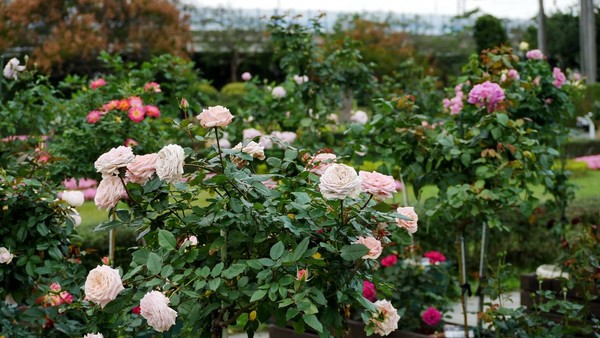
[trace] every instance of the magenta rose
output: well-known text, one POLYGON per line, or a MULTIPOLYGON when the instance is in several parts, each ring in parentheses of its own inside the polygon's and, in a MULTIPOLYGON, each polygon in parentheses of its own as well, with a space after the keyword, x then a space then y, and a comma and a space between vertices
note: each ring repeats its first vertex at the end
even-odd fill
POLYGON ((390 254, 382 259, 381 261, 381 265, 385 267, 389 267, 395 265, 397 262, 397 256, 393 254, 390 254))
POLYGON ((363 282, 363 296, 367 299, 372 302, 375 301, 376 297, 376 289, 375 284, 369 281, 365 280, 363 282))
POLYGON ((446 257, 441 253, 437 251, 429 251, 425 253, 424 252, 424 257, 428 258, 430 263, 432 264, 436 264, 441 262, 445 262, 446 261, 446 257))
POLYGON ((440 311, 433 307, 429 307, 428 309, 424 311, 421 315, 422 319, 427 325, 431 326, 435 326, 441 321, 442 315, 440 311))

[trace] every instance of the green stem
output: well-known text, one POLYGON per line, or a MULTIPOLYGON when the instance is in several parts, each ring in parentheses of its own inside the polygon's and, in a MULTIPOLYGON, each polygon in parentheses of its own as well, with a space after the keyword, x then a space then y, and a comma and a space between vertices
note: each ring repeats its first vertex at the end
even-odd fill
POLYGON ((225 168, 225 164, 222 155, 222 153, 219 141, 218 127, 214 127, 216 140, 217 147, 219 156, 223 171, 224 173, 225 168))

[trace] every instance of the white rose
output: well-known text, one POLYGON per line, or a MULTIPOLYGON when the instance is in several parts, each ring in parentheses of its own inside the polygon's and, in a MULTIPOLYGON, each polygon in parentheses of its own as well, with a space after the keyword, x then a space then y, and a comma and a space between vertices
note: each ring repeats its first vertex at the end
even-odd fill
POLYGON ((351 115, 350 120, 352 121, 363 125, 367 123, 368 119, 368 116, 366 112, 362 111, 358 110, 360 111, 357 111, 353 114, 351 115))
POLYGON ((82 337, 85 338, 104 338, 103 334, 101 333, 89 333, 82 337))
POLYGON ((323 174, 320 178, 319 188, 324 198, 329 200, 338 199, 342 200, 347 197, 356 198, 361 191, 360 186, 361 180, 357 173, 353 168, 343 164, 332 164, 323 174))
POLYGON ((263 135, 262 132, 254 128, 243 129, 243 139, 247 139, 249 140, 263 135))
POLYGON ((98 266, 89 272, 85 284, 85 288, 86 300, 88 300, 98 304, 103 308, 110 302, 115 299, 120 292, 124 289, 118 270, 112 268, 106 265, 98 266))
POLYGON ((61 198, 63 200, 71 206, 76 207, 77 207, 81 206, 84 202, 85 201, 83 192, 75 190, 72 190, 68 191, 63 191, 61 198))
POLYGON ((308 78, 306 75, 302 76, 298 75, 294 75, 293 78, 297 85, 302 85, 304 83, 308 82, 309 79, 308 78))
POLYGON ((278 99, 282 98, 286 96, 286 91, 283 87, 279 86, 276 86, 276 87, 272 89, 271 93, 273 97, 273 98, 278 99))
POLYGON ((156 172, 159 178, 170 183, 174 183, 180 180, 183 174, 183 168, 185 155, 182 147, 178 145, 167 145, 158 152, 158 157, 156 161, 156 172))
POLYGON ((273 143, 270 137, 268 136, 261 136, 259 140, 259 144, 265 149, 272 149, 273 147, 273 143))
POLYGON ((200 120, 201 125, 206 128, 217 127, 224 127, 230 124, 234 117, 229 110, 225 107, 219 105, 217 106, 209 107, 208 109, 204 109, 196 118, 196 119, 200 120))
POLYGON ((321 176, 326 170, 328 168, 336 161, 337 157, 335 154, 329 153, 320 153, 312 157, 308 165, 309 171, 314 173, 317 175, 321 176))
POLYGON ((529 50, 529 43, 528 43, 524 41, 522 41, 521 43, 520 41, 519 48, 521 51, 525 51, 529 50))
MULTIPOLYGON (((264 148, 261 144, 251 141, 244 145, 241 143, 237 144, 232 150, 237 150, 250 155, 254 158, 261 160, 265 160, 264 148)), ((245 160, 235 156, 231 156, 231 160, 239 169, 247 164, 245 160)))
POLYGON ((379 300, 374 303, 378 311, 373 314, 368 324, 373 325, 375 330, 373 331, 376 333, 383 336, 387 336, 398 328, 398 321, 400 320, 400 316, 398 315, 396 310, 389 301, 385 300, 379 300))
POLYGON ((10 264, 11 262, 14 257, 14 255, 10 253, 10 252, 7 248, 3 247, 0 247, 0 264, 10 264))
POLYGON ((414 207, 399 207, 397 210, 398 213, 404 216, 406 216, 412 219, 411 221, 408 221, 400 219, 396 219, 398 226, 404 228, 411 234, 417 232, 418 228, 418 216, 414 210, 414 207))
POLYGON ((3 73, 5 78, 17 80, 18 78, 18 73, 23 71, 25 70, 25 66, 20 66, 20 61, 16 58, 11 58, 5 66, 3 73))
POLYGON ((140 313, 147 321, 149 325, 159 332, 163 332, 169 330, 175 323, 177 315, 176 311, 168 307, 169 299, 160 292, 158 291, 151 291, 142 298, 140 302, 140 313))
POLYGON ((74 224, 74 227, 79 227, 77 226, 81 225, 82 220, 81 216, 78 211, 73 208, 72 208, 70 213, 69 216, 72 220, 74 224))
POLYGON ((120 146, 116 148, 113 148, 109 151, 101 155, 96 161, 94 165, 98 172, 104 175, 118 175, 118 169, 122 167, 126 167, 127 165, 135 160, 135 156, 132 151, 132 148, 124 146, 120 146))

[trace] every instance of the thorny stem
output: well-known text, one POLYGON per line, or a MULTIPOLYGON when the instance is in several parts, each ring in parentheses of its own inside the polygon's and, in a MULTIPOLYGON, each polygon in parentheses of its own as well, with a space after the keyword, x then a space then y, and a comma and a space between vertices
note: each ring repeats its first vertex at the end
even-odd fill
POLYGON ((216 140, 217 147, 219 156, 223 171, 225 170, 225 166, 219 141, 218 127, 214 127, 216 140))
POLYGON ((360 209, 361 210, 362 210, 366 207, 373 197, 373 196, 371 193, 368 199, 365 203, 360 209))

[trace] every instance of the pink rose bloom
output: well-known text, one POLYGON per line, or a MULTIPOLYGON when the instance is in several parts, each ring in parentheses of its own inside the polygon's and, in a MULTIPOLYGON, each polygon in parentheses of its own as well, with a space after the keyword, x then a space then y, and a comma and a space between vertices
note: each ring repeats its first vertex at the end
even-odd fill
POLYGON ((85 335, 84 334, 83 338, 104 338, 103 334, 101 333, 89 333, 85 335))
POLYGON ((244 72, 241 76, 242 80, 244 81, 248 81, 252 79, 252 75, 248 72, 244 72))
POLYGON ((168 306, 169 299, 159 291, 151 291, 144 296, 140 301, 140 315, 147 320, 149 326, 160 332, 168 331, 176 322, 177 312, 168 306))
POLYGON ((61 287, 59 283, 55 282, 53 282, 52 284, 51 282, 50 288, 49 286, 50 291, 57 293, 61 291, 61 287))
POLYGON ((352 114, 350 118, 351 121, 364 125, 368 122, 368 116, 366 112, 359 110, 352 114))
POLYGON ((110 302, 114 300, 117 296, 124 289, 119 271, 106 265, 102 266, 98 266, 89 272, 84 286, 86 297, 85 299, 100 305, 102 309, 110 302))
POLYGON ((248 140, 250 140, 256 137, 262 136, 263 135, 262 132, 254 128, 248 128, 243 130, 243 139, 248 140))
POLYGON ((392 176, 384 175, 375 171, 371 172, 361 171, 360 170, 359 175, 362 180, 361 184, 361 188, 363 192, 370 194, 377 200, 381 200, 391 198, 396 191, 396 186, 394 178, 392 176))
POLYGON ((131 107, 129 100, 125 99, 120 99, 118 103, 117 108, 122 111, 128 111, 131 107))
POLYGON ((395 183, 396 191, 402 191, 404 188, 404 186, 402 182, 398 180, 395 180, 395 183))
POLYGON ((100 111, 96 110, 92 110, 92 111, 88 113, 87 118, 87 123, 91 124, 95 124, 100 121, 102 114, 100 111))
POLYGON ((6 247, 0 247, 0 264, 10 264, 14 256, 6 247))
POLYGON ((117 109, 119 105, 120 100, 112 100, 107 103, 103 105, 101 110, 105 112, 109 112, 110 110, 117 109))
POLYGON ((307 269, 302 269, 297 272, 296 280, 301 281, 299 282, 304 282, 308 279, 309 273, 307 269))
POLYGON ((91 187, 93 188, 87 188, 83 190, 83 192, 85 200, 94 200, 95 197, 97 192, 97 188, 95 187, 91 187))
POLYGON ((280 99, 286 96, 286 91, 283 87, 279 86, 274 87, 271 92, 273 98, 278 99, 280 99))
POLYGON ((390 267, 396 264, 397 262, 397 256, 393 254, 390 254, 381 260, 381 265, 385 267, 390 267))
MULTIPOLYGON (((239 143, 232 149, 251 155, 254 159, 264 160, 266 157, 264 153, 264 148, 260 144, 250 140, 247 144, 239 143)), ((231 155, 231 161, 239 168, 240 168, 246 165, 247 161, 239 157, 231 155)))
POLYGON ((62 291, 59 295, 61 302, 60 300, 60 304, 65 304, 63 303, 72 304, 74 300, 74 298, 70 293, 66 291, 62 291))
POLYGON ((106 85, 107 83, 104 78, 101 78, 91 81, 90 86, 92 90, 94 90, 98 88, 106 85))
POLYGON ((154 118, 159 118, 161 114, 159 109, 157 106, 151 105, 147 105, 144 107, 144 111, 147 116, 154 118))
POLYGON ((308 164, 309 171, 314 173, 320 176, 336 161, 337 155, 330 153, 319 153, 310 160, 308 164))
POLYGON ((217 127, 224 127, 230 124, 234 117, 227 108, 219 105, 217 106, 209 107, 208 109, 204 109, 196 118, 196 119, 200 120, 201 125, 206 128, 217 127))
POLYGON ((509 78, 510 78, 514 80, 518 80, 520 77, 518 71, 514 69, 510 69, 507 74, 509 78))
POLYGON ((306 75, 300 76, 302 75, 294 75, 293 78, 297 85, 301 85, 309 81, 309 79, 306 75))
POLYGON ((278 140, 285 145, 290 145, 296 140, 297 136, 297 134, 293 132, 285 131, 279 132, 281 131, 272 131, 271 136, 278 140))
POLYGON ((489 81, 483 82, 485 83, 475 85, 471 91, 469 92, 468 103, 476 105, 477 107, 481 107, 486 106, 489 112, 493 112, 498 105, 504 100, 505 96, 504 92, 501 87, 497 84, 489 81))
POLYGON ((135 140, 131 138, 127 138, 124 143, 124 146, 128 147, 132 147, 131 148, 139 145, 139 143, 135 140))
POLYGON ((562 86, 566 81, 566 77, 564 73, 558 67, 554 67, 553 70, 553 76, 554 78, 553 85, 558 88, 562 87, 562 86))
POLYGON ((542 52, 538 49, 533 49, 535 50, 531 50, 526 53, 526 57, 529 59, 538 60, 543 60, 544 58, 544 56, 542 52))
POLYGON ((265 135, 264 135, 260 137, 258 144, 264 148, 265 149, 272 149, 273 147, 273 143, 270 137, 265 135))
POLYGON ((366 246, 369 250, 369 251, 366 255, 362 256, 362 259, 377 259, 381 254, 383 249, 381 245, 381 242, 375 238, 371 236, 367 237, 366 238, 361 236, 352 244, 362 244, 366 246))
POLYGON ((94 202, 99 209, 103 209, 107 210, 115 207, 124 195, 126 197, 126 191, 119 177, 110 175, 104 176, 97 189, 96 194, 94 198, 94 202))
POLYGON ((540 84, 541 78, 542 77, 538 76, 533 80, 533 84, 536 86, 539 86, 540 84))
POLYGON ((127 165, 135 160, 135 156, 132 151, 130 147, 120 146, 116 148, 113 148, 109 151, 103 154, 95 161, 94 165, 98 172, 103 175, 118 175, 119 168, 126 167, 127 165))
POLYGON ((129 109, 128 116, 132 122, 133 121, 135 123, 139 123, 143 121, 145 117, 144 107, 140 106, 133 106, 129 109))
POLYGON ((161 92, 161 89, 159 84, 155 82, 149 82, 145 84, 143 88, 145 92, 151 90, 154 92, 161 92))
POLYGON ((407 217, 413 219, 410 221, 404 220, 397 218, 396 220, 398 226, 403 228, 407 230, 411 234, 416 233, 418 229, 418 216, 415 212, 413 207, 400 207, 396 210, 399 214, 407 217))
POLYGON ((143 185, 147 183, 156 172, 156 163, 158 155, 154 153, 150 154, 136 156, 134 161, 128 164, 127 167, 126 178, 131 182, 143 185))
POLYGON ((129 97, 128 101, 130 105, 130 107, 141 107, 143 106, 143 102, 141 98, 136 96, 131 96, 133 97, 129 97))
POLYGON ((440 311, 433 307, 429 307, 428 309, 424 311, 421 315, 423 321, 429 326, 435 326, 441 321, 442 315, 440 311))
POLYGON ((376 288, 374 283, 370 282, 371 281, 364 280, 363 283, 363 297, 367 299, 372 302, 374 302, 376 298, 376 288))
POLYGON ((374 327, 374 332, 378 334, 383 336, 387 336, 398 328, 398 321, 400 320, 400 316, 398 315, 396 310, 389 301, 385 300, 379 300, 374 303, 377 309, 377 312, 373 313, 372 317, 367 324, 374 327))
POLYGON ((446 261, 446 257, 441 253, 437 251, 431 251, 424 253, 424 257, 428 258, 430 263, 435 265, 441 262, 445 262, 446 261))

